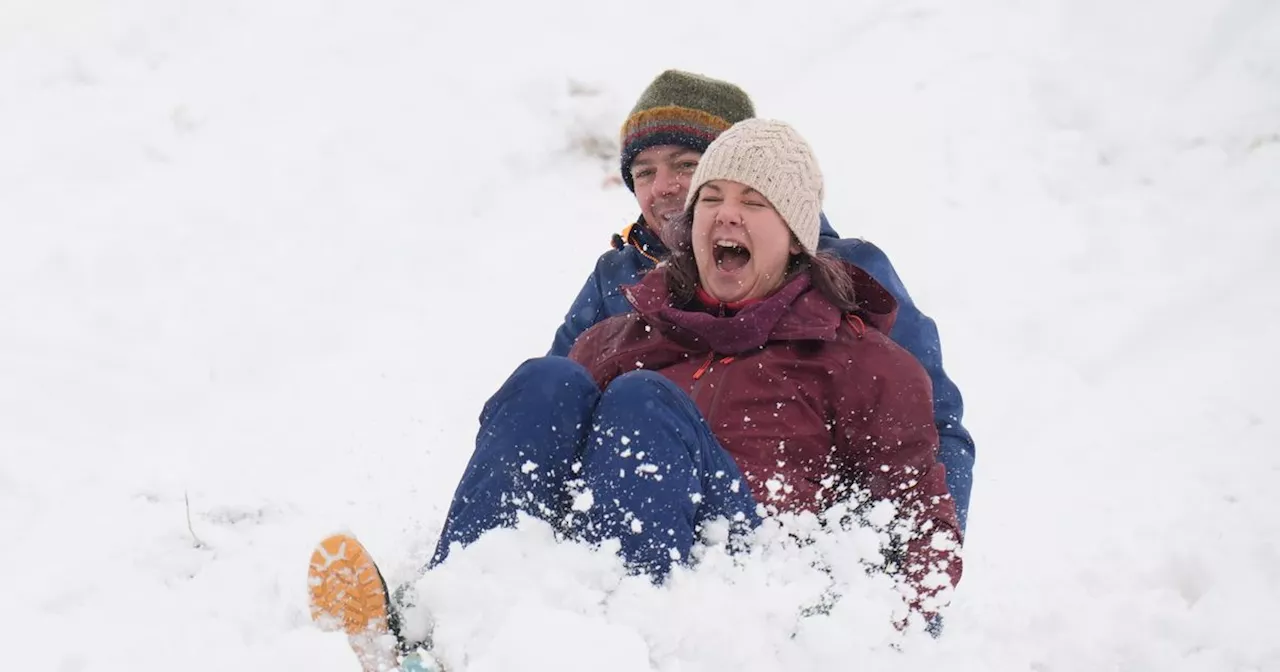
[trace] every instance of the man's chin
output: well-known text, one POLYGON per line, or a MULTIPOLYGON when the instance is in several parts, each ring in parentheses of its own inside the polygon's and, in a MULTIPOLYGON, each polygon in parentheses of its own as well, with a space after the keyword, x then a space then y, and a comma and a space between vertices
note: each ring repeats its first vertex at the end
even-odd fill
POLYGON ((671 211, 654 213, 654 220, 650 224, 655 231, 659 231, 667 227, 667 225, 679 220, 682 213, 680 210, 673 210, 671 211))

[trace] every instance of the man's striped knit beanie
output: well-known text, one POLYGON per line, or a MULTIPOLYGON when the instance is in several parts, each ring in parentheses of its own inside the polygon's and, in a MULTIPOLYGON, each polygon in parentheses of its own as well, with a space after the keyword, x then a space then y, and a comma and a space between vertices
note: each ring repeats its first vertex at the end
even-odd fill
POLYGON ((678 70, 668 70, 657 77, 645 90, 628 116, 621 132, 621 170, 623 179, 630 190, 635 191, 630 168, 636 156, 646 148, 662 145, 679 145, 702 153, 713 140, 735 123, 756 116, 750 97, 742 89, 730 83, 678 70))

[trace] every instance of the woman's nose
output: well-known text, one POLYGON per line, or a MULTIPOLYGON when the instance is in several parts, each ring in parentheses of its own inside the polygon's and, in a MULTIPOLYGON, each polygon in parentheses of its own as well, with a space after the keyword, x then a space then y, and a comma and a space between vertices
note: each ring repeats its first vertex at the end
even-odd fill
POLYGON ((732 225, 741 225, 743 222, 742 213, 742 209, 736 205, 726 202, 717 207, 716 218, 717 223, 732 225))

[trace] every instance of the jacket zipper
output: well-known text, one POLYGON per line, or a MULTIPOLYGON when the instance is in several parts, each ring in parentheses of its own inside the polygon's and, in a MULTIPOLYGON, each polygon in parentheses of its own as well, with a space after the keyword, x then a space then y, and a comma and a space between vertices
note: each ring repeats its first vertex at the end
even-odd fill
MULTIPOLYGON (((696 406, 701 392, 704 386, 703 377, 712 367, 716 359, 716 354, 714 350, 709 350, 706 361, 693 373, 694 384, 690 396, 696 406)), ((720 391, 718 387, 712 384, 713 394, 704 414, 704 420, 710 425, 720 391)), ((720 360, 720 363, 726 365, 734 361, 735 356, 726 356, 720 360)), ((717 315, 723 318, 726 314, 725 307, 722 303, 718 308, 717 315)))
MULTIPOLYGON (((691 390, 690 396, 696 406, 699 406, 698 401, 704 388, 709 384, 713 390, 712 396, 704 414, 704 418, 710 424, 718 400, 721 386, 709 383, 704 379, 705 374, 709 372, 716 362, 716 356, 714 352, 709 352, 707 359, 693 375, 695 382, 691 390)), ((719 359, 718 364, 728 365, 737 358, 733 356, 727 356, 719 359)), ((723 378, 722 375, 715 378, 723 378)))

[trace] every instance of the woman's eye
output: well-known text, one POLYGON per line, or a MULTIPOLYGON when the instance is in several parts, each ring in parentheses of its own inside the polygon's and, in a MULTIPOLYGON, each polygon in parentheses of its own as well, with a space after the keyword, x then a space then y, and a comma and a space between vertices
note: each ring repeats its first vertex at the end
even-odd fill
POLYGON ((743 203, 750 207, 765 207, 764 203, 756 201, 747 201, 743 203))
POLYGON ((719 197, 707 196, 703 196, 699 198, 699 203, 717 203, 723 200, 719 197))

